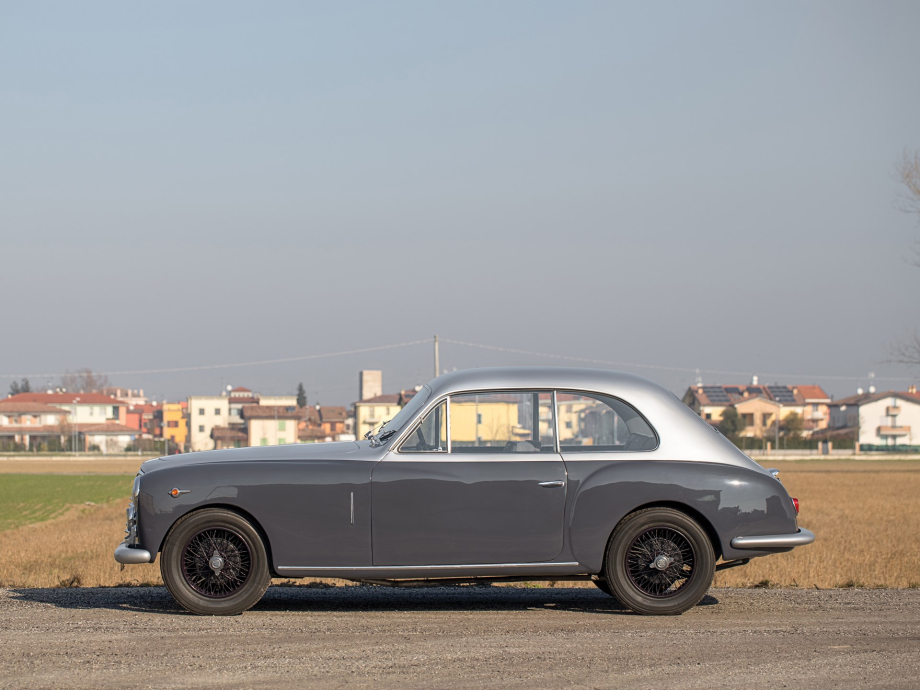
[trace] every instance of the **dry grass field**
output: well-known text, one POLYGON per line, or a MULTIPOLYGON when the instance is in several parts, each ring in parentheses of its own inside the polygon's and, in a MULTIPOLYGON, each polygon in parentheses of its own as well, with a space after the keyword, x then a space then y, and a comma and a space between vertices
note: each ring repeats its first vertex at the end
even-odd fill
MULTIPOLYGON (((764 463, 781 468, 781 478, 791 494, 799 498, 802 505, 801 524, 816 532, 817 543, 788 553, 754 560, 751 564, 718 574, 714 583, 719 586, 849 587, 854 586, 916 587, 920 585, 920 461, 812 460, 808 461, 764 463)), ((43 522, 0 532, 0 587, 112 586, 160 582, 158 564, 126 567, 122 572, 112 558, 112 551, 122 536, 128 489, 123 499, 104 505, 72 507, 65 515, 43 522)))
POLYGON ((798 498, 801 506, 799 523, 817 534, 816 543, 787 553, 753 560, 748 565, 718 573, 715 580, 716 586, 749 586, 758 584, 775 586, 826 587, 866 586, 920 587, 920 475, 920 461, 809 460, 797 462, 766 462, 762 464, 781 469, 780 477, 790 494, 798 498))
POLYGON ((106 457, 102 456, 68 457, 41 457, 31 458, 20 456, 0 457, 0 474, 12 473, 19 474, 66 474, 70 475, 99 474, 121 474, 135 476, 140 466, 150 456, 124 456, 106 457))

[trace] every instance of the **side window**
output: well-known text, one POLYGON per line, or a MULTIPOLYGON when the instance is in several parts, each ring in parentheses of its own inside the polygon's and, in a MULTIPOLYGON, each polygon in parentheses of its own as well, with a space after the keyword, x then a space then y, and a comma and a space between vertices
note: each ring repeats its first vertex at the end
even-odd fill
POLYGON ((446 400, 442 402, 429 412, 417 427, 409 435, 399 448, 400 452, 418 453, 423 452, 429 453, 434 452, 447 452, 447 423, 446 400))
POLYGON ((651 450, 657 447, 658 443, 655 433, 637 410, 626 403, 613 397, 596 394, 557 392, 557 414, 559 419, 560 447, 562 452, 615 451, 634 451, 651 450))
POLYGON ((550 453, 555 452, 552 394, 548 392, 501 392, 497 391, 456 395, 450 397, 451 437, 451 453, 550 453))

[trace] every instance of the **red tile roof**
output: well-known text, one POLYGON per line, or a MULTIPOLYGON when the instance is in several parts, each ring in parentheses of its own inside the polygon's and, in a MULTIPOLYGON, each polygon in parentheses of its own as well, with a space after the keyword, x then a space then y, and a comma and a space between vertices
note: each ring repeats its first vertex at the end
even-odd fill
POLYGON ((49 404, 101 404, 113 406, 129 406, 126 402, 98 393, 21 393, 6 398, 7 401, 30 402, 49 404))
POLYGON ((342 406, 331 406, 327 407, 321 407, 319 411, 320 417, 323 422, 337 422, 346 420, 348 416, 347 408, 342 406))
POLYGON ((399 403, 400 395, 398 394, 385 394, 359 401, 354 404, 388 404, 393 405, 399 403))
POLYGON ((35 414, 49 414, 70 415, 69 411, 61 408, 36 402, 30 402, 8 399, 0 400, 0 414, 20 413, 35 414))
POLYGON ((234 427, 224 427, 216 426, 212 428, 211 434, 211 438, 215 440, 228 441, 248 441, 248 433, 238 426, 234 427))
POLYGON ((242 409, 242 415, 244 419, 301 419, 305 418, 305 413, 303 409, 295 407, 291 408, 284 406, 245 405, 242 409))
POLYGON ((128 434, 135 435, 139 430, 114 422, 108 422, 106 423, 93 424, 91 423, 79 423, 71 425, 71 428, 75 428, 80 433, 107 434, 128 434))
POLYGON ((806 401, 829 401, 830 399, 829 395, 818 385, 801 385, 799 386, 794 386, 806 401))
POLYGON ((688 391, 700 405, 728 406, 758 397, 777 402, 777 394, 785 389, 794 399, 794 403, 788 401, 788 397, 778 399, 786 405, 803 405, 807 400, 830 401, 830 397, 818 385, 791 385, 787 386, 772 384, 705 384, 691 386, 688 391), (718 395, 716 400, 710 399, 710 394, 718 395))
POLYGON ((0 426, 0 436, 7 436, 23 434, 28 435, 57 436, 62 435, 60 426, 48 425, 36 425, 32 426, 26 425, 18 425, 16 426, 0 426))
POLYGON ((830 404, 834 406, 847 405, 859 405, 893 397, 910 402, 920 402, 920 396, 906 392, 898 391, 886 391, 888 392, 865 393, 851 396, 834 401, 830 404))

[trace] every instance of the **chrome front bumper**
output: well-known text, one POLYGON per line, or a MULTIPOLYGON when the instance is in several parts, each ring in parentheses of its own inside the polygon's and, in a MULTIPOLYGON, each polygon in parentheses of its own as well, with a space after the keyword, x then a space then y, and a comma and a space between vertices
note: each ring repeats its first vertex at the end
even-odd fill
POLYGON ((114 558, 117 562, 126 565, 148 563, 152 562, 152 556, 148 550, 132 546, 125 542, 121 544, 115 549, 114 558))
POLYGON ((114 553, 114 559, 119 563, 124 565, 148 563, 152 562, 153 558, 150 552, 139 547, 138 543, 137 528, 137 513, 133 499, 129 504, 126 513, 127 520, 126 525, 124 542, 117 547, 114 553))
POLYGON ((731 541, 731 546, 736 549, 771 549, 780 548, 787 549, 812 543, 815 539, 815 533, 800 527, 796 533, 779 535, 745 536, 734 537, 731 541))

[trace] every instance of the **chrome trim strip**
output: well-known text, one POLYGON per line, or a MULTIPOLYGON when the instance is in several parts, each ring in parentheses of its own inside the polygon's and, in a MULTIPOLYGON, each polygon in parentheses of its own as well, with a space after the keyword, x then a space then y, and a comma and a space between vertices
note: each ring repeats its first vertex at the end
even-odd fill
POLYGON ((731 546, 737 549, 790 548, 810 544, 814 542, 815 536, 813 532, 800 527, 797 533, 777 535, 745 536, 734 537, 731 541, 731 546))
POLYGON ((393 453, 399 457, 387 458, 389 462, 421 462, 444 463, 473 462, 482 462, 491 463, 504 461, 509 462, 535 461, 548 462, 560 462, 561 458, 556 454, 533 452, 535 453, 494 453, 495 459, 476 457, 481 454, 469 454, 468 458, 461 453, 454 453, 454 458, 448 457, 443 452, 413 453, 393 453), (424 457, 409 457, 414 456, 426 456, 424 457))
POLYGON ((561 455, 561 443, 559 434, 558 417, 557 396, 557 392, 554 388, 552 391, 552 409, 554 433, 554 452, 561 455))
POLYGON ((545 488, 556 488, 565 486, 565 481, 560 481, 550 481, 540 482, 538 486, 545 488))
POLYGON ((128 565, 148 563, 152 562, 152 558, 150 552, 144 549, 130 547, 127 543, 122 543, 115 549, 114 556, 115 561, 119 563, 128 565))
MULTIPOLYGON (((410 420, 410 425, 405 427, 406 431, 397 434, 392 442, 388 439, 386 443, 390 443, 390 452, 401 455, 407 455, 423 453, 435 453, 438 451, 424 451, 420 452, 406 451, 401 451, 401 446, 405 440, 409 437, 420 424, 427 414, 443 401, 447 400, 448 407, 449 405, 449 394, 442 397, 435 397, 433 404, 430 400, 427 405, 419 412, 414 420, 410 420)), ((448 445, 449 443, 449 429, 448 431, 448 445)))
POLYGON ((443 565, 397 566, 365 566, 341 567, 319 566, 277 566, 275 570, 282 571, 300 570, 309 571, 339 571, 370 572, 392 570, 435 570, 458 569, 500 568, 517 567, 570 567, 580 565, 576 562, 552 563, 511 563, 489 564, 443 565))
POLYGON ((355 493, 351 492, 350 497, 350 524, 353 525, 355 524, 354 515, 354 494, 355 493))
POLYGON ((446 400, 446 420, 447 450, 448 456, 451 452, 452 447, 451 434, 451 397, 447 395, 446 400))

